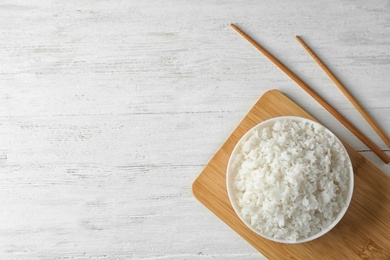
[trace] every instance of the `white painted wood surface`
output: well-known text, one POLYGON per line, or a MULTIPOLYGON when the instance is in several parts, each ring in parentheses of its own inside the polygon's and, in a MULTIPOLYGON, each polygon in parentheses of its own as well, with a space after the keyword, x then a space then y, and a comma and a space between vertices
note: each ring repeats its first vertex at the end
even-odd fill
POLYGON ((390 175, 390 167, 384 164, 318 104, 228 26, 233 22, 239 25, 289 66, 384 150, 390 151, 341 93, 311 59, 293 37, 298 34, 307 41, 337 74, 353 94, 386 131, 390 134, 390 6, 389 1, 255 1, 123 1, 27 1, 1 0, 0 5, 0 235, 0 259, 258 259, 263 257, 202 205, 191 195, 191 184, 209 160, 260 96, 269 89, 278 88, 390 175))

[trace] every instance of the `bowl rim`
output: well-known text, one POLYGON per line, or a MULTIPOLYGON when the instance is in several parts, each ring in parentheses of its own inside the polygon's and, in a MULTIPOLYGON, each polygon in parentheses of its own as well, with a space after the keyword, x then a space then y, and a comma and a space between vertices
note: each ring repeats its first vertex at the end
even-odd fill
POLYGON ((338 137, 331 131, 323 125, 317 122, 307 118, 295 116, 281 116, 279 117, 274 117, 263 121, 253 127, 244 134, 236 144, 230 155, 227 167, 226 174, 226 186, 229 200, 235 212, 241 221, 249 228, 258 235, 269 240, 276 242, 287 244, 295 244, 307 242, 311 241, 320 237, 324 235, 334 228, 341 220, 343 218, 349 207, 351 202, 354 188, 354 175, 352 163, 349 154, 344 145, 338 137), (347 197, 344 206, 330 226, 327 227, 312 236, 294 241, 279 239, 277 239, 261 233, 257 230, 253 228, 250 224, 245 221, 240 212, 240 208, 233 197, 234 192, 232 190, 232 178, 234 177, 232 171, 232 159, 233 155, 237 152, 237 150, 241 145, 253 131, 263 128, 270 124, 274 123, 281 120, 285 120, 285 119, 293 121, 308 122, 315 125, 319 125, 325 128, 325 129, 331 136, 335 137, 335 140, 340 144, 342 149, 346 155, 347 159, 349 162, 349 181, 348 186, 349 188, 347 197))

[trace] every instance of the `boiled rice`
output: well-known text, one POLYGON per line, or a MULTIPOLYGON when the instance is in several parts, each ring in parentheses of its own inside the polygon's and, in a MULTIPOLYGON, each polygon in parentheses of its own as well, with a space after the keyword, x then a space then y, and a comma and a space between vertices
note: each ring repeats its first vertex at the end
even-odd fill
POLYGON ((257 130, 247 137, 234 155, 232 165, 235 176, 233 186, 242 218, 253 228, 266 236, 289 241, 294 241, 312 236, 332 224, 341 210, 345 206, 348 187, 349 160, 344 150, 335 137, 330 134, 322 125, 298 121, 291 119, 285 119, 281 121, 276 121, 272 126, 257 130))

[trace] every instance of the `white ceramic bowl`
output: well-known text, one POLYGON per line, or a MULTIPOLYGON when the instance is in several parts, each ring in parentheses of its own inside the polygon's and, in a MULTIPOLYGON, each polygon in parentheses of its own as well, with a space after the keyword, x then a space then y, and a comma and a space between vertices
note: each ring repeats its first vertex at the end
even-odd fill
POLYGON ((346 155, 347 160, 349 160, 349 187, 345 205, 339 213, 337 217, 330 226, 326 228, 312 236, 303 239, 299 239, 295 241, 283 240, 274 238, 261 233, 257 230, 252 227, 242 216, 232 186, 235 174, 232 170, 232 157, 236 154, 239 147, 246 141, 247 137, 255 131, 271 125, 278 121, 288 119, 286 120, 291 120, 303 122, 308 122, 314 125, 319 125, 319 123, 313 121, 305 118, 290 116, 283 116, 270 119, 262 122, 251 129, 241 138, 235 147, 230 157, 228 164, 226 178, 227 189, 229 198, 234 210, 239 217, 252 231, 261 236, 265 238, 276 242, 288 244, 293 244, 307 242, 313 240, 322 236, 328 232, 338 224, 341 219, 342 219, 348 208, 352 198, 354 182, 353 170, 350 158, 344 146, 341 142, 331 131, 326 128, 325 129, 330 135, 335 137, 336 141, 341 145, 343 151, 346 155))

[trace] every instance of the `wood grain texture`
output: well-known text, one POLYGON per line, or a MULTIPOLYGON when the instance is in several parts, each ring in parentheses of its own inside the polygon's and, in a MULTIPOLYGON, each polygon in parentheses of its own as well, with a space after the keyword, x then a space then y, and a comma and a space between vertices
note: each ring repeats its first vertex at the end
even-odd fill
POLYGON ((298 116, 316 120, 300 108, 280 92, 276 90, 272 90, 265 93, 246 116, 212 159, 193 184, 193 192, 196 198, 269 259, 321 259, 386 259, 390 258, 390 254, 387 250, 390 246, 390 239, 388 235, 390 231, 390 197, 388 191, 390 187, 390 178, 369 161, 346 144, 345 145, 351 158, 355 176, 354 192, 350 206, 345 215, 338 225, 325 235, 313 241, 300 244, 287 245, 271 241, 261 237, 252 231, 239 219, 231 205, 226 191, 226 169, 230 155, 237 143, 246 132, 259 123, 270 118, 281 116, 298 116))
POLYGON ((327 2, 304 0, 296 2, 274 0, 224 1, 134 0, 98 1, 0 0, 0 259, 259 259, 263 256, 194 198, 190 185, 260 96, 269 89, 277 88, 323 123, 385 172, 390 173, 390 168, 384 164, 334 118, 231 30, 230 23, 236 23, 255 36, 298 75, 388 154, 389 150, 376 134, 339 92, 294 39, 294 35, 302 35, 320 56, 326 56, 325 62, 339 74, 340 79, 386 132, 390 129, 390 73, 390 4, 385 0, 369 3, 365 1, 332 0, 327 2))

